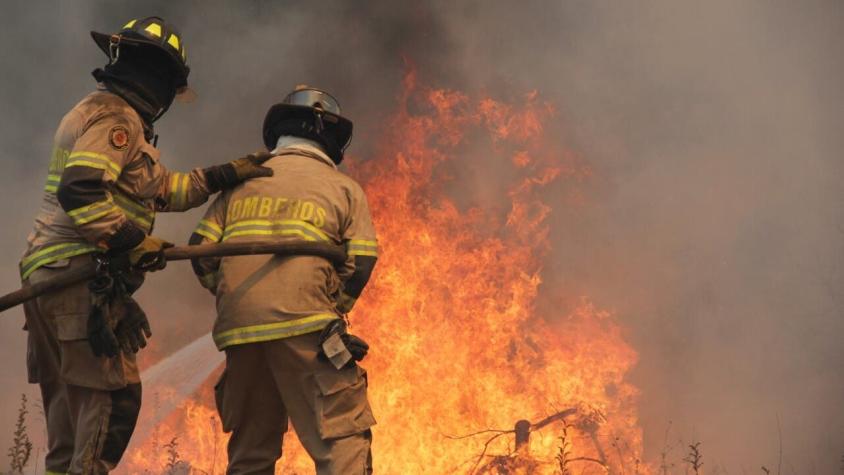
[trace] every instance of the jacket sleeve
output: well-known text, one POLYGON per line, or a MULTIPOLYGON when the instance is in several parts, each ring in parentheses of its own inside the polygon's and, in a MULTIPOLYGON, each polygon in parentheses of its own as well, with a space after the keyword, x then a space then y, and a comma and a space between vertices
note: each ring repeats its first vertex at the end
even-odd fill
POLYGON ((163 175, 156 199, 156 210, 162 212, 179 212, 194 208, 205 203, 211 193, 208 187, 204 171, 200 168, 187 173, 170 171, 164 165, 160 165, 163 175))
POLYGON ((345 266, 340 272, 340 277, 343 283, 343 289, 338 300, 338 309, 345 314, 351 309, 367 284, 377 261, 378 253, 378 245, 374 228, 365 194, 357 184, 349 191, 350 211, 342 232, 342 239, 347 251, 347 260, 345 266))
MULTIPOLYGON (((194 245, 222 242, 225 223, 228 198, 228 193, 221 193, 210 206, 190 237, 189 244, 194 245)), ((220 266, 221 258, 203 258, 192 260, 193 269, 202 286, 215 294, 218 281, 218 271, 220 266)))
POLYGON ((139 149, 142 137, 137 125, 121 114, 109 114, 95 119, 86 125, 69 154, 56 191, 56 196, 62 208, 77 226, 80 233, 87 240, 105 249, 120 249, 133 247, 142 240, 145 234, 133 225, 115 204, 110 190, 123 168, 139 149))

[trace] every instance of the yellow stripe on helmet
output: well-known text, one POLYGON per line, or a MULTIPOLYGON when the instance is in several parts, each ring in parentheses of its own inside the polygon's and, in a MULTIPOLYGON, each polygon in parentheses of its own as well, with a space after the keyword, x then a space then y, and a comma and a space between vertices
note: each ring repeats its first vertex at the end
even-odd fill
POLYGON ((160 24, 156 23, 152 23, 146 27, 145 30, 146 31, 152 35, 156 36, 157 37, 161 37, 162 33, 162 29, 160 24))
POLYGON ((167 41, 172 47, 178 51, 179 51, 180 47, 180 42, 178 36, 174 34, 171 34, 168 39, 167 41))

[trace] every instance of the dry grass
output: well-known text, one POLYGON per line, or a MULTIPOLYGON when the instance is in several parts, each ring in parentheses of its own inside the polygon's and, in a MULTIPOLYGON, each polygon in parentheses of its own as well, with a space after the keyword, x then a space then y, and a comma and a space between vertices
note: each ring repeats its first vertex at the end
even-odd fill
POLYGON ((18 415, 15 427, 12 444, 7 453, 10 461, 11 474, 22 474, 31 456, 33 445, 27 432, 26 417, 28 413, 27 404, 27 398, 25 394, 21 394, 21 404, 18 410, 18 415))

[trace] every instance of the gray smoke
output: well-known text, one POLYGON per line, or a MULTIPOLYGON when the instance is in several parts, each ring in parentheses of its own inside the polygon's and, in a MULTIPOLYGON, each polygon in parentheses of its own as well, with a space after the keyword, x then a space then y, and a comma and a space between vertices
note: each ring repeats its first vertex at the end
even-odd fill
MULTIPOLYGON (((642 389, 641 412, 648 461, 658 461, 670 420, 669 445, 701 440, 708 472, 758 473, 761 464, 777 471, 781 438, 783 473, 836 473, 844 455, 844 291, 844 217, 842 213, 844 124, 844 4, 838 0, 783 1, 518 2, 210 2, 82 1, 3 2, 5 23, 0 32, 0 102, 6 118, 0 136, 3 171, 2 289, 16 287, 16 265, 39 202, 52 136, 61 115, 93 87, 90 71, 105 59, 87 35, 90 28, 108 32, 134 17, 159 14, 181 26, 200 99, 191 106, 176 105, 158 125, 164 161, 177 170, 224 161, 260 147, 260 124, 267 107, 298 82, 319 85, 334 92, 357 125, 352 157, 366 160, 397 95, 406 59, 416 64, 422 83, 511 99, 534 89, 558 107, 558 122, 548 125, 548 135, 559 136, 591 166, 594 177, 580 184, 564 183, 552 190, 554 251, 545 273, 546 305, 558 315, 583 294, 617 314, 642 359, 630 380, 642 389), (570 191, 584 196, 584 204, 571 207, 565 198, 570 191)), ((211 300, 197 287, 187 266, 176 264, 148 282, 140 297, 153 312, 156 349, 145 358, 145 365, 206 333, 213 318, 211 300)), ((17 310, 2 316, 3 345, 0 375, 7 409, 0 413, 0 448, 8 445, 17 393, 38 391, 25 385, 23 315, 17 310)), ((183 243, 199 213, 158 218, 157 233, 183 243)), ((678 462, 684 447, 676 447, 671 457, 678 462)))

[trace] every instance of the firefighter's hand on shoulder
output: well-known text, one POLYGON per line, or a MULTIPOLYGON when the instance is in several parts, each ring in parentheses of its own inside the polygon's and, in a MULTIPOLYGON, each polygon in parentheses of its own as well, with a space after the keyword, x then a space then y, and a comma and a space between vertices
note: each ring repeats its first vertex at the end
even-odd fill
POLYGON ((275 155, 268 152, 257 152, 237 159, 226 165, 232 165, 238 181, 244 181, 250 178, 261 177, 273 176, 273 170, 262 165, 275 155))
POLYGON ((264 177, 268 177, 273 175, 273 170, 262 165, 268 160, 274 156, 271 152, 257 152, 237 159, 225 164, 204 169, 208 187, 211 192, 216 192, 230 189, 251 178, 264 177))

